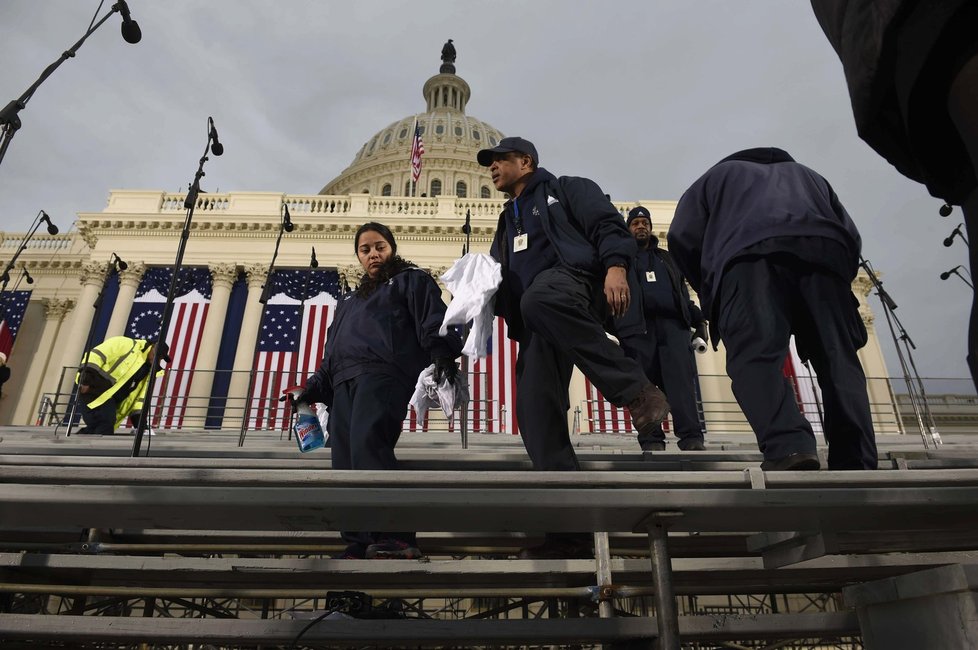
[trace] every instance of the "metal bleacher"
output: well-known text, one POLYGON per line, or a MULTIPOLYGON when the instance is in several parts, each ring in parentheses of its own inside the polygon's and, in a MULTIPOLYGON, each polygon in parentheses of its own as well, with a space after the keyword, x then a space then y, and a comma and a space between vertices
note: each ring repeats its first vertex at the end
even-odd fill
POLYGON ((916 436, 881 436, 879 472, 762 472, 751 436, 709 436, 707 452, 640 452, 633 438, 597 435, 575 436, 583 472, 532 473, 517 436, 478 436, 465 449, 449 434, 406 434, 397 450, 404 469, 394 472, 330 471, 327 449, 303 455, 277 433, 256 432, 239 448, 236 432, 161 432, 150 439, 149 456, 130 458, 131 436, 54 436, 49 428, 0 429, 0 640, 68 645, 58 647, 291 647, 651 647, 668 648, 772 642, 779 647, 859 648, 859 620, 832 597, 845 586, 978 559, 978 442, 965 435, 948 436, 940 449, 924 449, 916 436), (332 560, 342 530, 418 530, 425 561, 332 560), (517 560, 514 553, 546 532, 595 532, 594 560, 517 560), (749 594, 816 595, 831 605, 799 612, 769 607, 753 611, 715 604, 749 594), (311 618, 368 595, 373 614, 312 622, 311 618), (687 607, 691 599, 711 599, 713 606, 687 607))

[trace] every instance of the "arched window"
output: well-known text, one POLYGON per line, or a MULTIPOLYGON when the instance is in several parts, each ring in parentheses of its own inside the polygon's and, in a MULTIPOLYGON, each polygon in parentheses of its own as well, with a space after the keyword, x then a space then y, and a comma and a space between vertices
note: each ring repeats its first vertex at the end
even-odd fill
POLYGON ((483 199, 487 199, 491 198, 491 191, 489 187, 485 185, 481 187, 481 198, 483 199))
POLYGON ((392 185, 388 183, 383 185, 381 194, 383 195, 381 196, 391 196, 392 190, 392 185))
POLYGON ((456 189, 455 193, 457 197, 463 198, 467 197, 467 184, 463 181, 458 181, 456 184, 456 189))
POLYGON ((441 195, 442 191, 442 184, 441 180, 437 179, 433 179, 431 182, 431 187, 430 196, 435 197, 441 195))

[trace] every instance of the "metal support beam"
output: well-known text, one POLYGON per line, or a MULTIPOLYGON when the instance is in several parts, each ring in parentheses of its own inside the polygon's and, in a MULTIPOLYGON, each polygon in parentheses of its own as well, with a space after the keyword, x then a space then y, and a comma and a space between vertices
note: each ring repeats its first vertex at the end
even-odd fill
POLYGON ((656 513, 646 521, 649 536, 653 581, 655 589, 654 602, 659 633, 655 650, 680 650, 680 642, 678 612, 673 585, 671 560, 667 546, 667 528, 671 519, 681 516, 681 513, 656 513))
POLYGON ((614 614, 613 602, 611 601, 612 579, 609 537, 607 532, 595 532, 594 537, 594 549, 596 561, 596 579, 599 617, 604 618, 611 618, 614 614))
MULTIPOLYGON (((570 644, 649 640, 656 638, 656 618, 579 618, 575 619, 446 620, 337 620, 311 628, 303 637, 305 644, 377 645, 381 646, 402 645, 409 639, 411 647, 436 647, 468 645, 489 646, 528 644, 570 644)), ((284 620, 70 616, 46 616, 41 619, 35 615, 0 614, 0 639, 15 640, 133 643, 206 643, 219 644, 290 643, 309 622, 304 620, 284 620)), ((687 641, 706 641, 752 639, 830 639, 859 634, 858 618, 854 612, 827 612, 815 614, 759 614, 748 617, 714 616, 688 616, 682 618, 679 630, 687 641)))
POLYGON ((803 561, 822 557, 839 552, 839 545, 837 535, 832 531, 823 531, 819 532, 776 532, 760 533, 747 538, 747 547, 750 551, 762 553, 765 568, 774 569, 792 565, 803 561))

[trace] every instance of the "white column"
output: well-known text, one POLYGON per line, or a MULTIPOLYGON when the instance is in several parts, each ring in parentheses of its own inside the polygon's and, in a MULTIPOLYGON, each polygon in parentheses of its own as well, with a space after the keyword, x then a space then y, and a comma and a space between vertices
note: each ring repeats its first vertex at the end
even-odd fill
POLYGON ((899 410, 894 402, 887 370, 874 323, 875 317, 867 299, 874 286, 865 271, 860 271, 852 284, 852 290, 859 300, 859 312, 868 333, 867 344, 858 351, 857 355, 862 365, 867 378, 867 387, 874 427, 877 434, 888 433, 898 433, 902 430, 899 421, 899 410))
MULTIPOLYGON (((20 400, 12 418, 12 425, 33 425, 35 421, 42 390, 40 390, 45 379, 59 339, 58 334, 65 316, 71 311, 75 304, 73 300, 48 299, 44 301, 44 324, 36 354, 33 359, 24 382, 20 400)), ((56 358, 60 361, 60 352, 56 358)))
POLYGON ((245 310, 242 320, 229 389, 226 409, 222 427, 236 429, 241 426, 247 396, 250 375, 254 362, 255 344, 259 333, 262 305, 259 301, 269 265, 256 263, 245 265, 248 285, 248 292, 245 310))
POLYGON ((136 293, 147 266, 142 263, 132 263, 127 270, 120 273, 120 285, 119 290, 105 336, 105 338, 123 335, 136 293))
POLYGON ((215 377, 215 371, 232 287, 237 277, 237 265, 227 263, 221 263, 209 266, 212 277, 212 294, 206 320, 201 335, 200 345, 189 396, 188 411, 184 421, 184 427, 203 427, 206 420, 207 408, 215 377))
MULTIPOLYGON (((64 331, 69 335, 62 337, 61 346, 62 351, 58 367, 52 368, 53 372, 59 376, 63 368, 77 366, 83 354, 94 312, 94 303, 105 281, 106 275, 106 263, 90 262, 83 266, 79 279, 82 285, 77 304, 70 319, 65 322, 64 331)), ((50 391, 69 391, 74 381, 74 372, 65 372, 64 380, 59 386, 57 377, 50 377, 47 382, 50 391)), ((102 341, 92 341, 93 347, 102 341)))

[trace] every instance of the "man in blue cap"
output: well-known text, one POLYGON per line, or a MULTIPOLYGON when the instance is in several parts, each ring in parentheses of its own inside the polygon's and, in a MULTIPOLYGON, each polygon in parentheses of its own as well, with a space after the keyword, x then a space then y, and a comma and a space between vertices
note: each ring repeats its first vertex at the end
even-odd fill
MULTIPOLYGON (((503 281, 496 295, 495 312, 506 319, 510 337, 521 343, 516 369, 516 412, 523 440, 535 470, 571 471, 580 469, 569 435, 567 416, 570 407, 568 392, 572 371, 575 364, 613 404, 627 406, 638 431, 651 433, 667 415, 669 406, 663 393, 647 379, 641 367, 606 336, 606 327, 615 327, 619 336, 644 329, 644 322, 624 320, 634 289, 629 286, 628 269, 637 247, 621 216, 596 183, 586 178, 557 177, 540 167, 536 146, 521 137, 506 137, 494 147, 478 152, 478 163, 489 168, 496 189, 509 195, 499 220, 490 253, 502 266, 503 281)), ((520 556, 527 559, 585 557, 592 553, 588 534, 549 534, 544 545, 523 550, 520 556)))

